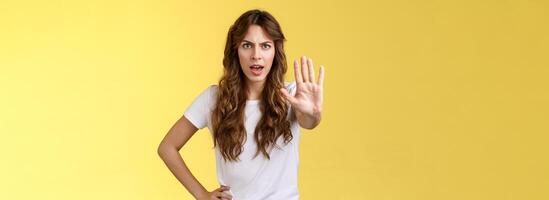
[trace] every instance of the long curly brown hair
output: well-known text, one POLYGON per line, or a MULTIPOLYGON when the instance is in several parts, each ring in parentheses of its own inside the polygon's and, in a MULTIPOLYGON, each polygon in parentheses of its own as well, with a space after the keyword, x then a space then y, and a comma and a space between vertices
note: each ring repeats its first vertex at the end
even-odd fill
POLYGON ((220 152, 225 160, 234 161, 241 160, 237 157, 243 152, 243 144, 247 138, 246 130, 244 126, 244 114, 247 97, 245 78, 246 78, 241 68, 238 55, 238 46, 242 41, 250 25, 258 25, 270 36, 274 43, 275 49, 275 54, 271 69, 266 78, 265 84, 261 95, 260 106, 262 117, 256 127, 254 134, 254 138, 257 145, 257 151, 254 158, 260 153, 270 160, 269 151, 271 147, 278 147, 276 141, 281 135, 284 139, 285 144, 289 143, 293 138, 290 128, 290 123, 287 118, 289 108, 287 103, 279 89, 284 87, 284 76, 287 70, 286 58, 283 45, 286 40, 282 32, 280 25, 272 15, 265 11, 257 10, 250 10, 241 15, 229 29, 226 42, 223 61, 224 69, 223 75, 219 81, 216 99, 217 99, 215 107, 212 111, 212 121, 214 141, 214 146, 219 145, 220 152))

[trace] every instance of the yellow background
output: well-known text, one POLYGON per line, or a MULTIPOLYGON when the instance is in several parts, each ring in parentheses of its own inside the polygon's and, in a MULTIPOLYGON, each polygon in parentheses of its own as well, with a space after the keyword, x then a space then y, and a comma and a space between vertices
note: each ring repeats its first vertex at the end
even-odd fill
MULTIPOLYGON (((326 65, 325 102, 322 124, 314 130, 304 130, 300 150, 299 188, 302 199, 448 200, 479 199, 549 199, 549 136, 549 3, 545 1, 262 1, 125 1, 121 0, 85 1, 38 1, 2 0, 0 4, 0 160, 0 199, 192 199, 157 156, 156 148, 161 139, 195 97, 210 84, 216 84, 221 74, 223 50, 228 28, 241 13, 252 8, 267 9, 278 19, 287 38, 286 49, 290 61, 303 54, 312 57, 315 63, 326 65)), ((216 188, 215 161, 209 132, 205 129, 197 133, 182 150, 181 154, 197 178, 210 190, 216 188)), ((293 81, 293 70, 289 70, 286 78, 293 81)))

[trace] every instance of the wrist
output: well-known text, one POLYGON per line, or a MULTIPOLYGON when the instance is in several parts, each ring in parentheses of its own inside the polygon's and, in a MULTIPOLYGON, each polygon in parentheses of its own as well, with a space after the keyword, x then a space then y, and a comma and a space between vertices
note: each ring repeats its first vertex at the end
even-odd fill
POLYGON ((202 191, 197 194, 195 195, 194 196, 196 200, 207 199, 208 195, 208 191, 202 191))
POLYGON ((316 120, 320 120, 321 116, 321 109, 319 109, 313 108, 313 112, 309 114, 308 113, 308 117, 309 117, 316 120))

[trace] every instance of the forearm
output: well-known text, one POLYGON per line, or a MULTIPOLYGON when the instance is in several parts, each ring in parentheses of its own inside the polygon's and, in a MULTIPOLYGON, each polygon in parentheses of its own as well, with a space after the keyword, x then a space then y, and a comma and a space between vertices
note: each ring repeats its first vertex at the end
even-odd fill
POLYGON ((181 156, 176 148, 168 147, 161 147, 157 150, 159 155, 172 173, 178 180, 197 200, 200 196, 205 195, 207 191, 192 174, 186 165, 181 156))
POLYGON ((301 127, 308 129, 312 129, 314 128, 320 123, 321 119, 321 112, 319 111, 314 111, 313 114, 305 114, 298 111, 296 111, 296 116, 299 123, 301 127))

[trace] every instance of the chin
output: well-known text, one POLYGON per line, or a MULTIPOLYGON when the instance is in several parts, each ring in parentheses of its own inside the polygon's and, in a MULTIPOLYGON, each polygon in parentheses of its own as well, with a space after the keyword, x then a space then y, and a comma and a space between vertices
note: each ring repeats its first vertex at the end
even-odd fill
POLYGON ((266 80, 266 77, 249 77, 248 75, 247 79, 252 82, 262 82, 266 80))

